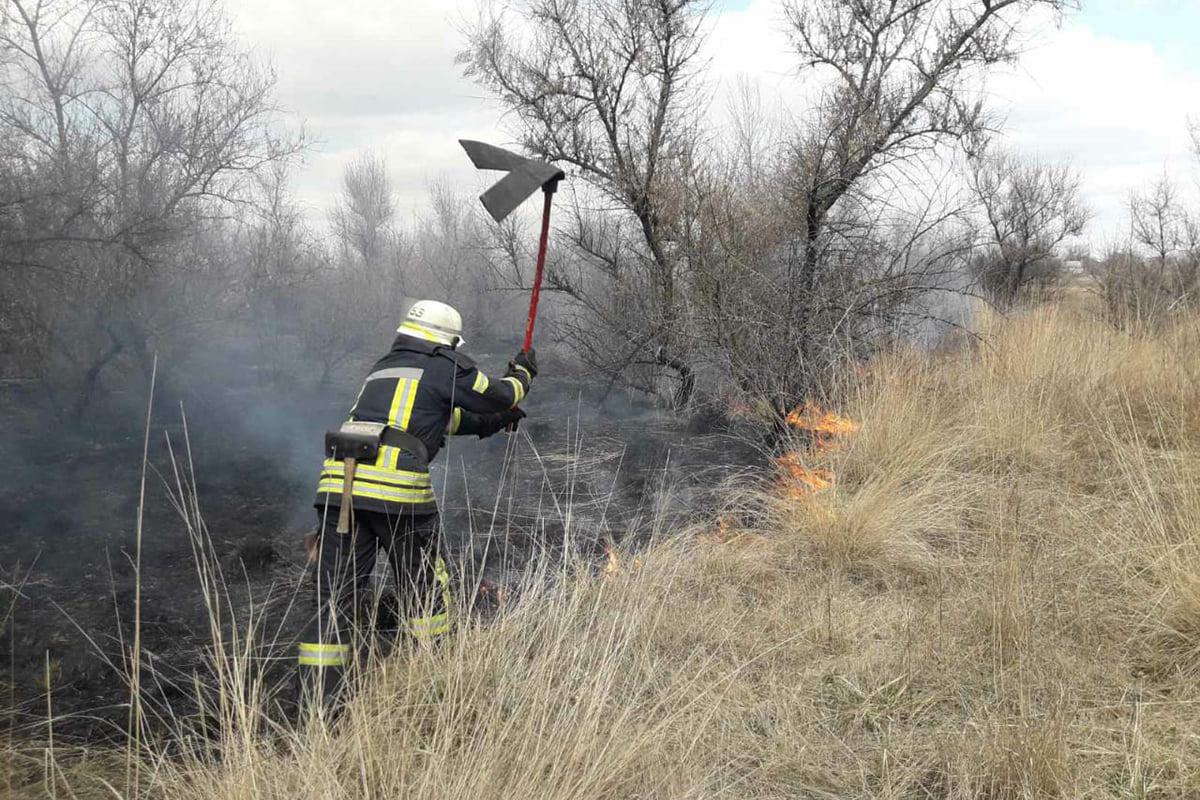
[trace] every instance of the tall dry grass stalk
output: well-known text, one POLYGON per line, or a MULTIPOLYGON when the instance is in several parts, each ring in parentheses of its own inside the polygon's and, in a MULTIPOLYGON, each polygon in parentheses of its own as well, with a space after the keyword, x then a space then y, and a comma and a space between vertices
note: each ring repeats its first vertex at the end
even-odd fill
MULTIPOLYGON (((142 794, 169 798, 708 798, 1055 798, 1200 797, 1200 320, 1189 319, 1150 338, 1128 339, 1073 307, 1057 306, 984 322, 984 343, 937 354, 897 353, 855 379, 840 410, 862 424, 842 448, 805 457, 836 476, 830 489, 784 499, 765 478, 760 488, 733 487, 719 523, 663 536, 646 552, 619 554, 606 574, 581 561, 562 571, 533 564, 499 617, 487 624, 465 618, 444 645, 403 650, 366 668, 359 689, 337 724, 270 729, 234 725, 205 744, 179 748, 171 758, 147 755, 142 794)), ((260 702, 242 693, 229 706, 260 702)))

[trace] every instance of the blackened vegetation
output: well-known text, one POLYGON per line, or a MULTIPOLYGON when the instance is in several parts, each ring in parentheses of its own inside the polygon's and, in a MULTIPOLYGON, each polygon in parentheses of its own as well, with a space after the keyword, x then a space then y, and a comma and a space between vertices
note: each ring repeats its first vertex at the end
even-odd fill
MULTIPOLYGON (((33 396, 9 390, 0 403, 7 438, 0 466, 12 478, 0 491, 0 505, 10 510, 8 533, 0 543, 0 559, 10 580, 20 574, 15 620, 5 633, 4 651, 13 655, 11 680, 20 710, 37 719, 44 711, 42 675, 47 659, 55 666, 54 703, 58 713, 80 715, 60 723, 62 732, 91 738, 115 731, 128 715, 121 705, 129 699, 120 674, 134 614, 134 538, 141 464, 141 437, 137 415, 111 402, 95 406, 86 427, 56 427, 33 396)), ((227 572, 234 597, 242 598, 247 579, 260 592, 276 570, 287 566, 280 554, 302 485, 298 474, 285 466, 289 442, 273 437, 283 429, 249 431, 228 410, 202 401, 188 407, 190 424, 198 431, 192 444, 199 500, 210 525, 215 553, 227 572)), ((148 668, 161 679, 146 682, 147 691, 166 701, 188 689, 189 675, 199 662, 197 649, 208 637, 207 621, 187 534, 166 488, 176 489, 165 437, 169 436, 180 461, 187 461, 178 408, 165 401, 158 406, 165 418, 153 426, 142 566, 142 639, 149 654, 148 668)), ((280 408, 291 415, 297 433, 314 427, 312 409, 280 408)))
MULTIPOLYGON (((257 385, 258 364, 197 352, 180 370, 164 363, 152 435, 142 566, 143 683, 151 720, 194 713, 194 675, 207 676, 205 653, 212 635, 191 534, 180 511, 176 469, 182 477, 185 508, 197 503, 207 533, 202 557, 223 577, 223 626, 243 626, 257 614, 257 663, 287 695, 294 639, 310 600, 303 576, 300 537, 316 520, 312 504, 323 430, 341 422, 359 378, 322 388, 310 383, 257 385)), ((95 406, 85 426, 49 425, 36 383, 9 384, 0 399, 5 438, 0 467, 8 477, 0 491, 9 529, 0 544, 5 584, 20 585, 13 616, 3 632, 5 683, 12 683, 21 729, 35 735, 44 729, 47 662, 51 665, 56 736, 89 740, 118 736, 127 720, 128 689, 120 675, 132 636, 135 571, 133 557, 141 451, 142 397, 117 391, 95 406)), ((505 592, 506 581, 537 559, 561 559, 568 551, 601 557, 606 543, 645 534, 656 515, 684 516, 701 511, 700 496, 735 462, 752 460, 754 452, 719 426, 702 434, 619 391, 597 401, 594 387, 577 379, 540 378, 527 405, 530 417, 517 437, 453 438, 434 470, 460 598, 477 603, 481 613, 494 613, 514 598, 505 592)), ((481 364, 497 368, 504 360, 479 353, 481 364)), ((544 372, 560 371, 551 358, 544 372)))

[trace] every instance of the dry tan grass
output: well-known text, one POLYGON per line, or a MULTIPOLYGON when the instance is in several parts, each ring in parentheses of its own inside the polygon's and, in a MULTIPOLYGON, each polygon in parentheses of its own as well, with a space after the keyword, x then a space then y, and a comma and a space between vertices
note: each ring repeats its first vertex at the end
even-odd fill
POLYGON ((491 625, 465 623, 445 647, 407 652, 375 668, 338 726, 230 737, 190 758, 150 760, 143 777, 155 797, 234 800, 360 797, 505 798, 848 798, 1200 797, 1200 481, 1200 319, 1146 338, 1130 339, 1092 320, 1078 308, 1058 306, 985 322, 985 343, 935 355, 903 353, 882 360, 847 391, 843 410, 863 427, 840 451, 810 457, 838 477, 831 488, 802 499, 783 499, 770 489, 733 491, 721 533, 680 531, 607 580, 582 567, 563 576, 531 575, 524 597, 491 625))

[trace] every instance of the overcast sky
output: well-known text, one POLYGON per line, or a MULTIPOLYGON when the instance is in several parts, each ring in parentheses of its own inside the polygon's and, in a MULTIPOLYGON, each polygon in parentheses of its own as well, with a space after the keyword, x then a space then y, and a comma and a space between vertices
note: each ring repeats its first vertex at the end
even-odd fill
MULTIPOLYGON (((337 189, 343 165, 358 152, 373 151, 387 158, 403 210, 422 209, 430 182, 444 179, 473 194, 483 185, 455 143, 462 137, 508 142, 499 108, 461 74, 453 59, 461 44, 460 27, 476 5, 466 0, 227 0, 237 28, 248 44, 273 61, 279 75, 279 101, 295 119, 302 120, 316 144, 296 178, 296 189, 311 216, 320 219, 337 189)), ((1088 236, 1097 244, 1120 235, 1128 191, 1169 172, 1194 192, 1197 172, 1188 148, 1187 117, 1200 115, 1200 48, 1194 45, 1200 26, 1200 0, 1085 0, 1085 11, 1070 16, 1062 27, 1040 25, 1019 67, 990 80, 993 105, 1007 114, 1006 136, 1012 144, 1048 157, 1070 157, 1084 174, 1086 197, 1095 214, 1088 236)), ((759 83, 764 97, 787 103, 797 96, 794 66, 779 20, 779 0, 726 0, 717 4, 708 45, 717 95, 743 75, 759 83)))

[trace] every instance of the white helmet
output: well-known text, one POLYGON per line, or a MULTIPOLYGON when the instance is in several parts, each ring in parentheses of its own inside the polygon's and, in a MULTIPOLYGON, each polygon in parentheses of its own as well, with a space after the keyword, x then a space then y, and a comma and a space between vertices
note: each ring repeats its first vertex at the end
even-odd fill
POLYGON ((458 311, 444 303, 432 300, 420 300, 412 304, 396 332, 456 348, 465 342, 462 337, 462 318, 458 311))

